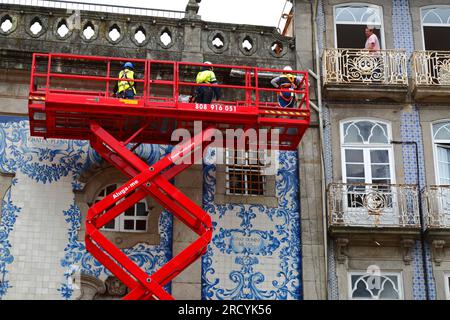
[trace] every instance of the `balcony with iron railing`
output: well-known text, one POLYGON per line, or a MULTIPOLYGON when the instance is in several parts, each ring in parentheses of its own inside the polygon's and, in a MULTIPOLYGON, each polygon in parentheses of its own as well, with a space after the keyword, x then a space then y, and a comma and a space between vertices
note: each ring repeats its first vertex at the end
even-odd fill
POLYGON ((448 102, 450 99, 450 51, 415 51, 412 56, 412 61, 414 77, 413 84, 413 95, 414 99, 420 102, 448 102))
POLYGON ((346 233, 347 234, 355 233, 364 234, 370 237, 373 233, 410 234, 418 235, 420 231, 419 198, 419 193, 416 185, 384 184, 331 183, 328 188, 328 201, 329 209, 328 224, 330 233, 334 235, 346 233))
POLYGON ((450 185, 439 185, 437 186, 429 186, 425 189, 424 193, 424 197, 426 205, 426 209, 427 233, 431 235, 435 235, 439 234, 441 235, 446 234, 450 239, 450 185))
POLYGON ((340 100, 344 99, 381 100, 405 101, 408 90, 407 58, 405 50, 382 50, 375 52, 362 49, 339 49, 325 49, 322 58, 324 91, 327 98, 340 100))

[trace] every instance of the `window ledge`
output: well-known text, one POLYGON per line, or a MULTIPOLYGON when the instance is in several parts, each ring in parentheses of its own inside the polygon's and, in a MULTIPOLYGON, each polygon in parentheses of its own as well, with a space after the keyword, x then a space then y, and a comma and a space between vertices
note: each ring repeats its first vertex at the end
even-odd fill
POLYGON ((269 207, 274 208, 278 207, 278 198, 274 196, 262 196, 240 195, 236 195, 216 194, 214 198, 214 202, 219 205, 232 204, 240 204, 259 205, 263 205, 269 207))

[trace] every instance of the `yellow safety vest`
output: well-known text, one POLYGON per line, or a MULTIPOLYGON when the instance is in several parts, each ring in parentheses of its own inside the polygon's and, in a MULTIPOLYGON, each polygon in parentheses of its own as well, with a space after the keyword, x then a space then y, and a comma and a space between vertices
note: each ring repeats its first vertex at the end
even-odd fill
POLYGON ((197 74, 196 81, 197 84, 204 83, 210 83, 217 82, 214 72, 210 70, 206 70, 202 71, 197 74))
MULTIPOLYGON (((136 94, 136 90, 134 86, 134 81, 128 81, 119 81, 118 84, 118 93, 128 90, 128 89, 132 88, 132 89, 135 95, 136 94)), ((135 79, 134 78, 134 71, 127 69, 125 69, 119 72, 119 78, 135 79)))

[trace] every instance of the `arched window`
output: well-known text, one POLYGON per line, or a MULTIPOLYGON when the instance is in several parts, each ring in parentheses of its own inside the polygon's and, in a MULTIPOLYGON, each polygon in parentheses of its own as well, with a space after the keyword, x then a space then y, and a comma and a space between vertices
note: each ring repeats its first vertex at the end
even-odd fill
POLYGON ((442 51, 450 51, 450 41, 447 40, 450 39, 450 6, 428 6, 421 9, 421 19, 423 35, 424 48, 425 50, 442 51))
POLYGON ((450 185, 450 121, 446 121, 432 124, 433 134, 433 138, 435 154, 435 158, 437 178, 437 184, 444 185, 450 185))
POLYGON ((343 181, 347 183, 389 184, 395 183, 395 179, 393 169, 393 155, 391 142, 391 132, 390 125, 381 121, 371 120, 353 120, 341 122, 341 141, 342 163, 343 181))
MULTIPOLYGON (((109 231, 132 232, 147 232, 147 224, 148 210, 147 205, 145 200, 141 200, 111 221, 102 228, 109 231)), ((95 204, 96 203, 103 199, 107 195, 115 191, 119 186, 118 184, 109 184, 99 192, 95 200, 95 204)), ((122 201, 118 201, 116 204, 120 203, 122 201)))
POLYGON ((349 275, 349 288, 350 292, 349 297, 350 299, 365 300, 398 300, 403 299, 401 275, 400 273, 380 273, 376 275, 366 273, 350 272, 349 275))
POLYGON ((379 39, 381 48, 384 48, 384 35, 383 26, 382 9, 380 6, 367 4, 358 4, 350 3, 348 4, 342 4, 334 7, 335 39, 335 46, 338 48, 364 48, 366 40, 365 31, 365 27, 373 27, 375 33, 379 39))

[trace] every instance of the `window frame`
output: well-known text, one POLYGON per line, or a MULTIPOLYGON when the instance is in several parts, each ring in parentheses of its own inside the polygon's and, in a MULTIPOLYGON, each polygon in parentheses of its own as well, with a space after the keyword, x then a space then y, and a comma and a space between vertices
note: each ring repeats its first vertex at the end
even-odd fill
POLYGON ((436 140, 435 137, 434 129, 434 125, 441 123, 448 123, 449 127, 450 125, 450 119, 444 119, 446 120, 441 120, 433 122, 430 125, 431 134, 432 142, 433 154, 434 162, 433 160, 434 165, 435 175, 435 184, 437 185, 441 185, 445 186, 447 184, 441 184, 441 179, 439 167, 438 154, 438 145, 441 144, 448 144, 450 148, 450 140, 436 140))
POLYGON ((361 277, 367 275, 368 275, 367 271, 348 271, 347 274, 347 284, 348 296, 348 300, 363 300, 367 301, 376 300, 384 300, 389 301, 387 300, 398 301, 405 300, 403 284, 403 273, 402 271, 396 272, 380 272, 379 275, 382 276, 397 276, 397 281, 398 279, 397 285, 398 287, 399 299, 385 299, 363 298, 353 298, 352 295, 353 290, 352 279, 352 275, 356 275, 361 277))
POLYGON ((366 162, 366 160, 370 160, 370 150, 387 150, 389 155, 389 161, 391 181, 390 184, 396 184, 395 165, 395 158, 392 144, 374 143, 344 143, 344 125, 349 122, 368 121, 378 122, 386 125, 388 140, 392 141, 392 127, 390 122, 382 120, 370 118, 353 118, 341 120, 339 128, 340 132, 340 141, 341 161, 342 179, 343 183, 348 183, 346 163, 345 150, 363 150, 363 157, 365 173, 364 179, 365 183, 371 184, 373 179, 371 167, 372 163, 370 162, 366 162), (369 154, 368 158, 365 156, 369 154))
POLYGON ((429 5, 421 7, 420 8, 420 24, 421 28, 422 46, 423 50, 426 50, 425 41, 424 27, 426 26, 435 27, 449 27, 450 29, 450 21, 447 25, 447 23, 441 24, 428 24, 424 25, 423 18, 423 14, 424 10, 437 8, 445 8, 450 9, 450 5, 429 5))
MULTIPOLYGON (((262 194, 253 194, 248 191, 251 189, 248 185, 252 183, 248 181, 247 170, 245 169, 234 169, 230 168, 230 165, 234 165, 228 161, 231 158, 230 153, 231 151, 236 152, 245 152, 245 161, 249 160, 249 152, 256 152, 258 157, 258 162, 261 163, 260 155, 260 151, 256 150, 244 150, 246 151, 232 149, 225 148, 225 175, 226 175, 225 179, 226 183, 225 194, 231 196, 253 196, 251 197, 265 196, 267 188, 267 180, 264 174, 264 170, 265 166, 260 164, 259 165, 259 175, 262 180, 262 194), (239 171, 244 172, 244 182, 245 186, 244 187, 245 193, 239 193, 231 192, 230 181, 230 171, 235 171, 233 172, 239 171)), ((267 154, 265 154, 265 161, 267 161, 267 154)))
MULTIPOLYGON (((115 232, 138 233, 144 233, 148 232, 148 220, 150 213, 149 207, 145 198, 134 204, 135 216, 126 216, 124 210, 121 214, 114 218, 115 223, 114 225, 114 229, 110 228, 106 228, 106 225, 101 228, 101 230, 106 231, 115 232), (136 213, 137 207, 137 203, 144 203, 147 215, 143 216, 137 216, 136 213), (125 224, 125 220, 134 220, 134 229, 124 229, 125 224), (142 220, 146 221, 144 230, 136 230, 136 221, 142 221, 142 220)), ((107 188, 111 186, 116 186, 116 190, 121 185, 120 181, 115 183, 109 183, 103 186, 96 194, 94 201, 95 204, 100 197, 99 194, 105 191, 105 196, 102 196, 100 200, 108 195, 106 192, 107 188)), ((117 204, 124 200, 124 199, 117 201, 117 204)))
MULTIPOLYGON (((347 3, 338 4, 333 6, 333 17, 334 39, 334 48, 338 50, 337 33, 337 29, 336 25, 341 23, 337 23, 336 18, 336 12, 338 8, 342 7, 359 6, 363 6, 369 8, 373 8, 379 10, 380 18, 380 31, 381 39, 379 39, 381 48, 379 49, 384 50, 386 47, 385 41, 384 18, 384 14, 382 6, 369 3, 359 2, 351 2, 347 3)), ((353 22, 355 23, 345 23, 351 25, 366 25, 368 24, 359 23, 353 22)), ((352 48, 347 48, 350 49, 352 48)))
POLYGON ((450 273, 446 273, 445 275, 444 273, 444 279, 445 295, 446 300, 450 300, 450 273))

